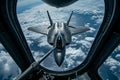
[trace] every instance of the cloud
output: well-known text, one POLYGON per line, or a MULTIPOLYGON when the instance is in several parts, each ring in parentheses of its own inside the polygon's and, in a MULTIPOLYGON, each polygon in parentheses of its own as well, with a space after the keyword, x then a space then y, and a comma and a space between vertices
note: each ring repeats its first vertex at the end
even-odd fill
MULTIPOLYGON (((90 14, 88 13, 96 14, 93 16, 97 18, 94 19, 98 18, 99 24, 102 20, 102 17, 104 17, 100 15, 99 17, 98 13, 101 13, 103 16, 104 10, 104 2, 101 0, 97 1, 93 0, 86 0, 82 1, 80 0, 75 3, 67 7, 61 8, 56 8, 43 3, 43 4, 40 5, 32 8, 29 10, 27 10, 23 13, 25 14, 19 14, 21 15, 25 17, 21 19, 24 20, 28 22, 28 21, 33 22, 34 20, 35 24, 37 21, 37 23, 41 22, 48 21, 48 20, 47 16, 46 11, 49 10, 51 15, 54 20, 65 21, 66 21, 66 20, 71 12, 71 11, 75 11, 73 12, 81 14, 87 14, 85 13, 90 14), (102 7, 102 9, 98 8, 101 7, 102 7), (26 16, 23 15, 28 15, 26 16), (42 18, 41 20, 39 19, 42 18), (91 5, 92 3, 92 7, 91 5)), ((20 17, 19 15, 19 19, 20 21, 20 17)))
POLYGON ((77 48, 73 48, 69 47, 66 49, 67 54, 66 52, 65 62, 66 62, 68 66, 67 65, 68 69, 70 69, 77 66, 83 62, 83 61, 86 57, 85 53, 83 52, 81 48, 75 49, 77 48))
POLYGON ((119 58, 120 60, 120 54, 118 54, 117 53, 116 58, 119 58))
POLYGON ((120 62, 110 57, 109 56, 105 63, 105 65, 112 66, 120 66, 120 62))
POLYGON ((41 3, 43 1, 39 0, 30 0, 32 1, 28 0, 18 0, 17 5, 17 7, 22 7, 28 5, 30 5, 31 3, 31 5, 35 3, 39 3, 37 2, 41 3))
POLYGON ((20 71, 18 67, 15 63, 7 52, 3 50, 1 50, 0 53, 0 79, 3 80, 8 80, 9 79, 10 80, 18 75, 20 71))
MULTIPOLYGON (((120 59, 119 59, 120 57, 119 53, 120 51, 119 47, 120 49, 120 44, 112 53, 106 60, 102 66, 101 65, 100 71, 103 69, 105 69, 107 73, 107 70, 109 72, 110 70, 110 74, 111 74, 117 77, 118 79, 119 80, 120 78, 120 74, 119 76, 120 72, 120 59)), ((109 79, 112 79, 110 78, 112 77, 108 76, 109 79)), ((102 74, 102 73, 101 72, 101 74, 102 74)), ((103 76, 102 75, 102 77, 103 77, 103 76)))
MULTIPOLYGON (((104 4, 102 0, 97 1, 97 2, 94 0, 85 0, 83 1, 79 0, 79 1, 67 7, 62 8, 58 8, 52 7, 44 3, 30 9, 25 11, 22 13, 18 14, 18 18, 20 23, 22 27, 22 29, 27 39, 28 44, 29 43, 31 50, 35 47, 39 49, 40 47, 43 51, 42 55, 43 54, 45 54, 46 47, 49 47, 50 49, 50 45, 47 42, 47 37, 46 37, 43 35, 33 32, 27 30, 28 27, 33 27, 37 25, 47 25, 47 27, 49 26, 49 22, 46 11, 49 10, 51 17, 55 23, 56 22, 58 21, 61 22, 66 22, 72 10, 73 12, 74 10, 74 14, 71 21, 72 25, 75 25, 77 23, 75 19, 79 17, 75 15, 77 14, 83 16, 83 15, 87 15, 91 14, 95 16, 99 16, 98 13, 104 14, 104 4), (103 9, 99 10, 101 9, 98 7, 102 7, 103 9), (36 45, 33 44, 37 43, 36 44, 36 45), (92 7, 91 5, 92 3, 92 7)), ((88 48, 90 48, 94 39, 94 37, 93 36, 89 36, 86 34, 95 34, 95 32, 97 28, 92 27, 91 24, 93 24, 90 21, 86 23, 81 26, 90 27, 90 31, 87 32, 80 35, 73 36, 72 38, 72 42, 67 48, 66 52, 66 56, 65 60, 63 64, 65 64, 65 63, 69 66, 65 67, 65 65, 63 65, 59 68, 54 64, 56 63, 52 62, 53 60, 54 62, 53 55, 44 61, 44 63, 42 63, 46 66, 48 66, 44 64, 45 63, 51 60, 51 61, 55 66, 50 67, 50 65, 46 68, 52 69, 56 68, 56 70, 70 69, 80 64, 86 57, 86 53, 88 52, 88 48)), ((39 59, 38 58, 40 54, 39 54, 41 50, 34 50, 33 53, 35 59, 39 59)), ((93 19, 91 15, 90 20, 93 21, 97 19, 95 18, 99 19, 97 18, 99 17, 94 18, 93 19)), ((96 24, 98 24, 97 22, 96 24)), ((102 18, 101 19, 102 21, 102 18)), ((99 24, 100 26, 100 23, 99 24)))
POLYGON ((92 37, 86 37, 85 40, 88 41, 94 41, 94 38, 92 37))
POLYGON ((96 23, 99 24, 102 22, 103 18, 103 16, 101 15, 94 15, 94 17, 93 15, 91 19, 94 20, 96 20, 96 23))
POLYGON ((0 43, 0 50, 4 49, 3 45, 0 43))

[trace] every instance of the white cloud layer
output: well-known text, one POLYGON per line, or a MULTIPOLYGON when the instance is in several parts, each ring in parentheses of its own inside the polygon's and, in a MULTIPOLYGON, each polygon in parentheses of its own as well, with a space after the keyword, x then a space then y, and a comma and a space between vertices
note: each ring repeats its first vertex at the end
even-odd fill
POLYGON ((30 5, 31 3, 31 6, 34 2, 35 3, 39 2, 40 4, 41 0, 17 0, 18 2, 17 3, 17 7, 22 7, 23 6, 30 5))
MULTIPOLYGON (((32 32, 27 30, 27 28, 33 26, 33 27, 37 25, 48 25, 46 26, 42 26, 45 27, 49 26, 49 19, 48 19, 46 11, 49 10, 51 16, 54 22, 58 22, 56 21, 62 22, 66 22, 72 10, 73 11, 74 11, 73 17, 72 18, 71 25, 76 25, 77 17, 79 17, 75 15, 93 15, 90 19, 91 21, 95 21, 99 26, 102 21, 104 10, 104 4, 102 0, 97 1, 95 0, 85 0, 83 1, 79 0, 79 1, 67 7, 61 8, 57 9, 59 8, 52 7, 48 5, 43 3, 43 4, 37 6, 25 11, 22 13, 18 14, 18 18, 21 25, 24 33, 30 46, 33 46, 37 41, 37 45, 36 45, 38 48, 47 49, 42 47, 46 47, 50 48, 51 46, 47 43, 47 39, 46 36, 32 32), (91 5, 92 3, 92 7, 91 5), (99 24, 98 22, 99 20, 99 24), (101 15, 98 15, 99 14, 101 15)), ((95 28, 91 26, 91 22, 89 20, 89 24, 88 22, 81 26, 83 26, 90 27, 90 31, 87 32, 80 35, 73 36, 72 39, 73 40, 71 44, 67 47, 66 53, 66 57, 64 62, 62 66, 61 65, 61 69, 64 68, 67 70, 79 65, 85 59, 89 49, 91 46, 95 35, 91 36, 86 35, 89 34, 96 34, 97 27, 95 30, 95 28), (64 64, 67 63, 67 67, 64 67, 64 64)), ((39 53, 42 50, 36 51, 34 49, 33 54, 35 57, 36 55, 35 59, 38 59, 39 53)), ((54 67, 58 67, 56 66, 52 67, 52 69, 50 66, 46 68, 48 68, 54 70, 54 67)), ((53 59, 49 57, 48 60, 53 59)), ((53 61, 51 64, 55 64, 53 61)), ((32 51, 32 49, 34 48, 30 47, 32 51)), ((42 64, 46 63, 47 59, 46 61, 42 64)), ((59 71, 60 69, 59 67, 59 69, 57 68, 59 71)), ((83 19, 78 19, 81 20, 83 19)), ((53 60, 54 62, 54 59, 53 60)))
POLYGON ((7 79, 11 80, 19 74, 20 72, 17 65, 16 64, 7 52, 3 50, 0 50, 0 80, 9 80, 7 79))

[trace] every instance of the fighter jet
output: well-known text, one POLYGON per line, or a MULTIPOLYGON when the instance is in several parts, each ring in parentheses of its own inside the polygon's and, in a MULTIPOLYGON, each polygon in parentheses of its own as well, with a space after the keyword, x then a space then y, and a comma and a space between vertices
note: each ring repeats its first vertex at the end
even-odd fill
POLYGON ((71 43, 71 39, 73 35, 74 35, 88 31, 90 29, 87 27, 74 27, 69 25, 73 12, 73 10, 67 22, 65 23, 57 23, 59 22, 53 23, 53 22, 50 15, 48 11, 47 10, 47 14, 50 22, 50 26, 46 27, 45 26, 29 27, 28 30, 43 34, 47 36, 47 39, 48 43, 54 47, 55 47, 54 52, 53 50, 54 56, 55 61, 59 67, 60 65, 61 67, 62 62, 63 63, 65 56, 66 50, 66 46, 71 43))

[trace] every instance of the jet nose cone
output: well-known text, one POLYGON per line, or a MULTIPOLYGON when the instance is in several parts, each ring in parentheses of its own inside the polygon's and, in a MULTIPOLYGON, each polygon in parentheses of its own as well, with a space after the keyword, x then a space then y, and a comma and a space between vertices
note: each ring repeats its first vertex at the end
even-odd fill
POLYGON ((54 53, 55 61, 59 67, 60 65, 61 67, 62 62, 63 64, 65 53, 59 52, 56 53, 54 53))

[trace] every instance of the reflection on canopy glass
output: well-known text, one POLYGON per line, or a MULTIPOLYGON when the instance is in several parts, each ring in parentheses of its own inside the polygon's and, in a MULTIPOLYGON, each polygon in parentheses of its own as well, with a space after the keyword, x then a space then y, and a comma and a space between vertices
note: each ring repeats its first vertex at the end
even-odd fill
POLYGON ((46 11, 49 10, 51 17, 53 20, 53 22, 57 22, 61 23, 62 22, 66 23, 68 19, 70 14, 72 11, 74 12, 70 22, 70 25, 76 27, 89 27, 90 29, 90 30, 84 33, 73 36, 72 35, 72 40, 71 44, 67 45, 66 48, 66 52, 65 59, 61 66, 59 68, 58 66, 55 62, 53 55, 54 54, 52 54, 44 60, 41 64, 44 67, 50 70, 59 71, 64 71, 72 69, 76 67, 82 63, 85 59, 91 46, 102 22, 104 14, 104 1, 102 0, 97 1, 95 0, 79 0, 73 4, 69 6, 61 8, 58 8, 52 7, 44 3, 39 0, 34 0, 36 1, 28 3, 24 2, 27 1, 29 0, 22 1, 24 0, 18 0, 17 13, 18 18, 23 31, 33 55, 36 60, 40 59, 43 55, 49 51, 52 47, 47 41, 47 36, 33 32, 26 30, 30 27, 38 26, 49 27, 50 24, 49 21, 46 11), (24 6, 23 4, 24 3, 24 6))

